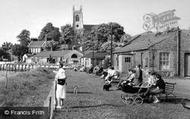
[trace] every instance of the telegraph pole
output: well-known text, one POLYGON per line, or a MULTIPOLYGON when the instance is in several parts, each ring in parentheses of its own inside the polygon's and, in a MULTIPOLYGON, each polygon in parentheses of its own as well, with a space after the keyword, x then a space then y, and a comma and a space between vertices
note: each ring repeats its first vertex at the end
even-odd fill
POLYGON ((113 36, 112 38, 113 33, 112 24, 111 25, 111 50, 110 48, 111 52, 110 58, 111 62, 111 67, 113 64, 113 52, 112 48, 113 40, 113 36))
MULTIPOLYGON (((92 64, 94 68, 94 44, 95 46, 94 41, 94 36, 92 39, 93 44, 93 48, 92 57, 92 64)), ((93 35, 92 34, 92 36, 93 36, 93 35)))

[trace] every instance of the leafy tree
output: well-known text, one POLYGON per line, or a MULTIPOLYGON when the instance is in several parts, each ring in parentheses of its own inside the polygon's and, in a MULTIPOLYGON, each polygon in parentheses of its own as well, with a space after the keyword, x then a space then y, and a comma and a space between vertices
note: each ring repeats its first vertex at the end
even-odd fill
POLYGON ((30 38, 30 32, 27 30, 25 29, 21 31, 21 33, 16 37, 19 39, 20 45, 25 46, 27 46, 30 42, 31 41, 30 38))
POLYGON ((42 29, 40 34, 38 38, 40 41, 48 39, 47 40, 59 41, 61 34, 60 36, 59 28, 55 27, 54 27, 52 23, 47 23, 45 27, 42 29))
POLYGON ((128 34, 124 34, 121 38, 121 42, 128 43, 131 39, 132 37, 128 34))
POLYGON ((120 42, 120 38, 125 34, 124 29, 122 26, 117 23, 110 22, 108 25, 109 25, 109 36, 111 33, 114 37, 114 41, 116 42, 120 42))
POLYGON ((92 50, 94 48, 96 50, 100 50, 102 44, 111 40, 111 36, 112 34, 112 38, 114 42, 123 42, 120 40, 123 35, 125 34, 124 29, 122 26, 117 23, 109 22, 111 23, 106 24, 104 23, 93 27, 90 33, 85 34, 85 40, 83 44, 85 50, 92 50))
POLYGON ((113 41, 118 42, 120 42, 120 39, 125 32, 124 33, 124 28, 120 25, 117 23, 109 22, 111 23, 106 24, 104 23, 94 27, 91 32, 93 35, 94 38, 96 35, 97 40, 101 42, 102 43, 106 42, 110 39, 110 35, 113 35, 114 38, 113 41))
POLYGON ((7 51, 11 49, 13 45, 11 42, 4 42, 2 45, 2 49, 7 52, 7 51))
POLYGON ((72 44, 74 37, 74 31, 73 27, 69 24, 65 24, 67 25, 61 27, 61 37, 60 42, 66 44, 72 44))
POLYGON ((51 41, 47 42, 47 43, 45 47, 45 50, 49 51, 53 51, 59 49, 59 43, 55 41, 51 41))
POLYGON ((23 55, 27 53, 28 53, 28 47, 27 47, 23 45, 15 44, 14 46, 13 44, 12 51, 13 55, 17 56, 18 57, 18 61, 21 61, 23 55))
POLYGON ((0 61, 4 60, 2 59, 6 59, 10 60, 10 54, 4 50, 5 49, 0 48, 0 61))

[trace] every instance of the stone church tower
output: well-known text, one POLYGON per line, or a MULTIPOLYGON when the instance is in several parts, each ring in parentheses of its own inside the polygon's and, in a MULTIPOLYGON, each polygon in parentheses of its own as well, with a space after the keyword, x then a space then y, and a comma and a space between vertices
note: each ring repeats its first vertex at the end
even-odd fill
POLYGON ((83 17, 82 6, 80 6, 80 10, 75 10, 75 6, 73 6, 73 27, 75 31, 75 33, 79 33, 83 31, 83 17))
POLYGON ((74 37, 73 48, 71 49, 77 49, 79 50, 81 46, 83 34, 84 33, 84 29, 83 25, 84 27, 83 20, 83 16, 82 7, 81 5, 79 10, 75 10, 75 6, 73 6, 73 21, 74 35, 75 39, 74 37))

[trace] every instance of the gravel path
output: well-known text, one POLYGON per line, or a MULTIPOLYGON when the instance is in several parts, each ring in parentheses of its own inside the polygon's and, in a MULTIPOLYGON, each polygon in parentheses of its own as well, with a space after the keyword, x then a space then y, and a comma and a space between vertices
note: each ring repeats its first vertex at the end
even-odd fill
POLYGON ((189 110, 183 108, 181 104, 176 104, 167 102, 163 102, 158 104, 145 103, 139 106, 140 105, 127 105, 122 102, 120 97, 123 92, 112 88, 111 91, 103 91, 102 89, 103 83, 104 85, 103 80, 96 76, 87 74, 83 72, 78 72, 68 71, 67 70, 68 74, 67 97, 65 101, 65 103, 63 109, 55 111, 55 114, 54 119, 190 119, 190 115, 189 110), (79 87, 77 95, 73 93, 73 89, 75 86, 79 87))

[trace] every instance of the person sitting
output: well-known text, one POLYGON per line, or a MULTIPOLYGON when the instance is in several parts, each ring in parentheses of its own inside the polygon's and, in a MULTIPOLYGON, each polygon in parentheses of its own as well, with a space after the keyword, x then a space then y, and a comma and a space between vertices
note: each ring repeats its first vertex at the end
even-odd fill
POLYGON ((148 96, 151 95, 152 95, 154 100, 153 103, 157 103, 160 102, 160 101, 157 96, 159 94, 164 92, 165 90, 165 83, 161 76, 160 75, 156 73, 154 73, 150 74, 154 77, 154 83, 153 81, 151 88, 150 86, 149 90, 147 94, 148 96))
POLYGON ((100 67, 98 71, 97 70, 96 75, 101 76, 101 74, 102 74, 104 69, 102 68, 104 67, 100 67))
POLYGON ((117 87, 119 88, 117 89, 121 89, 125 83, 126 84, 132 85, 135 78, 135 70, 131 69, 129 69, 128 72, 129 75, 128 76, 125 80, 120 80, 120 82, 119 82, 117 87))
POLYGON ((101 78, 104 79, 107 77, 108 73, 108 72, 103 70, 101 78))
POLYGON ((111 78, 116 74, 116 70, 115 72, 114 67, 109 67, 107 73, 108 73, 106 77, 105 76, 105 80, 113 79, 111 78))
POLYGON ((90 74, 94 72, 93 71, 94 67, 92 65, 89 69, 88 73, 90 74))

